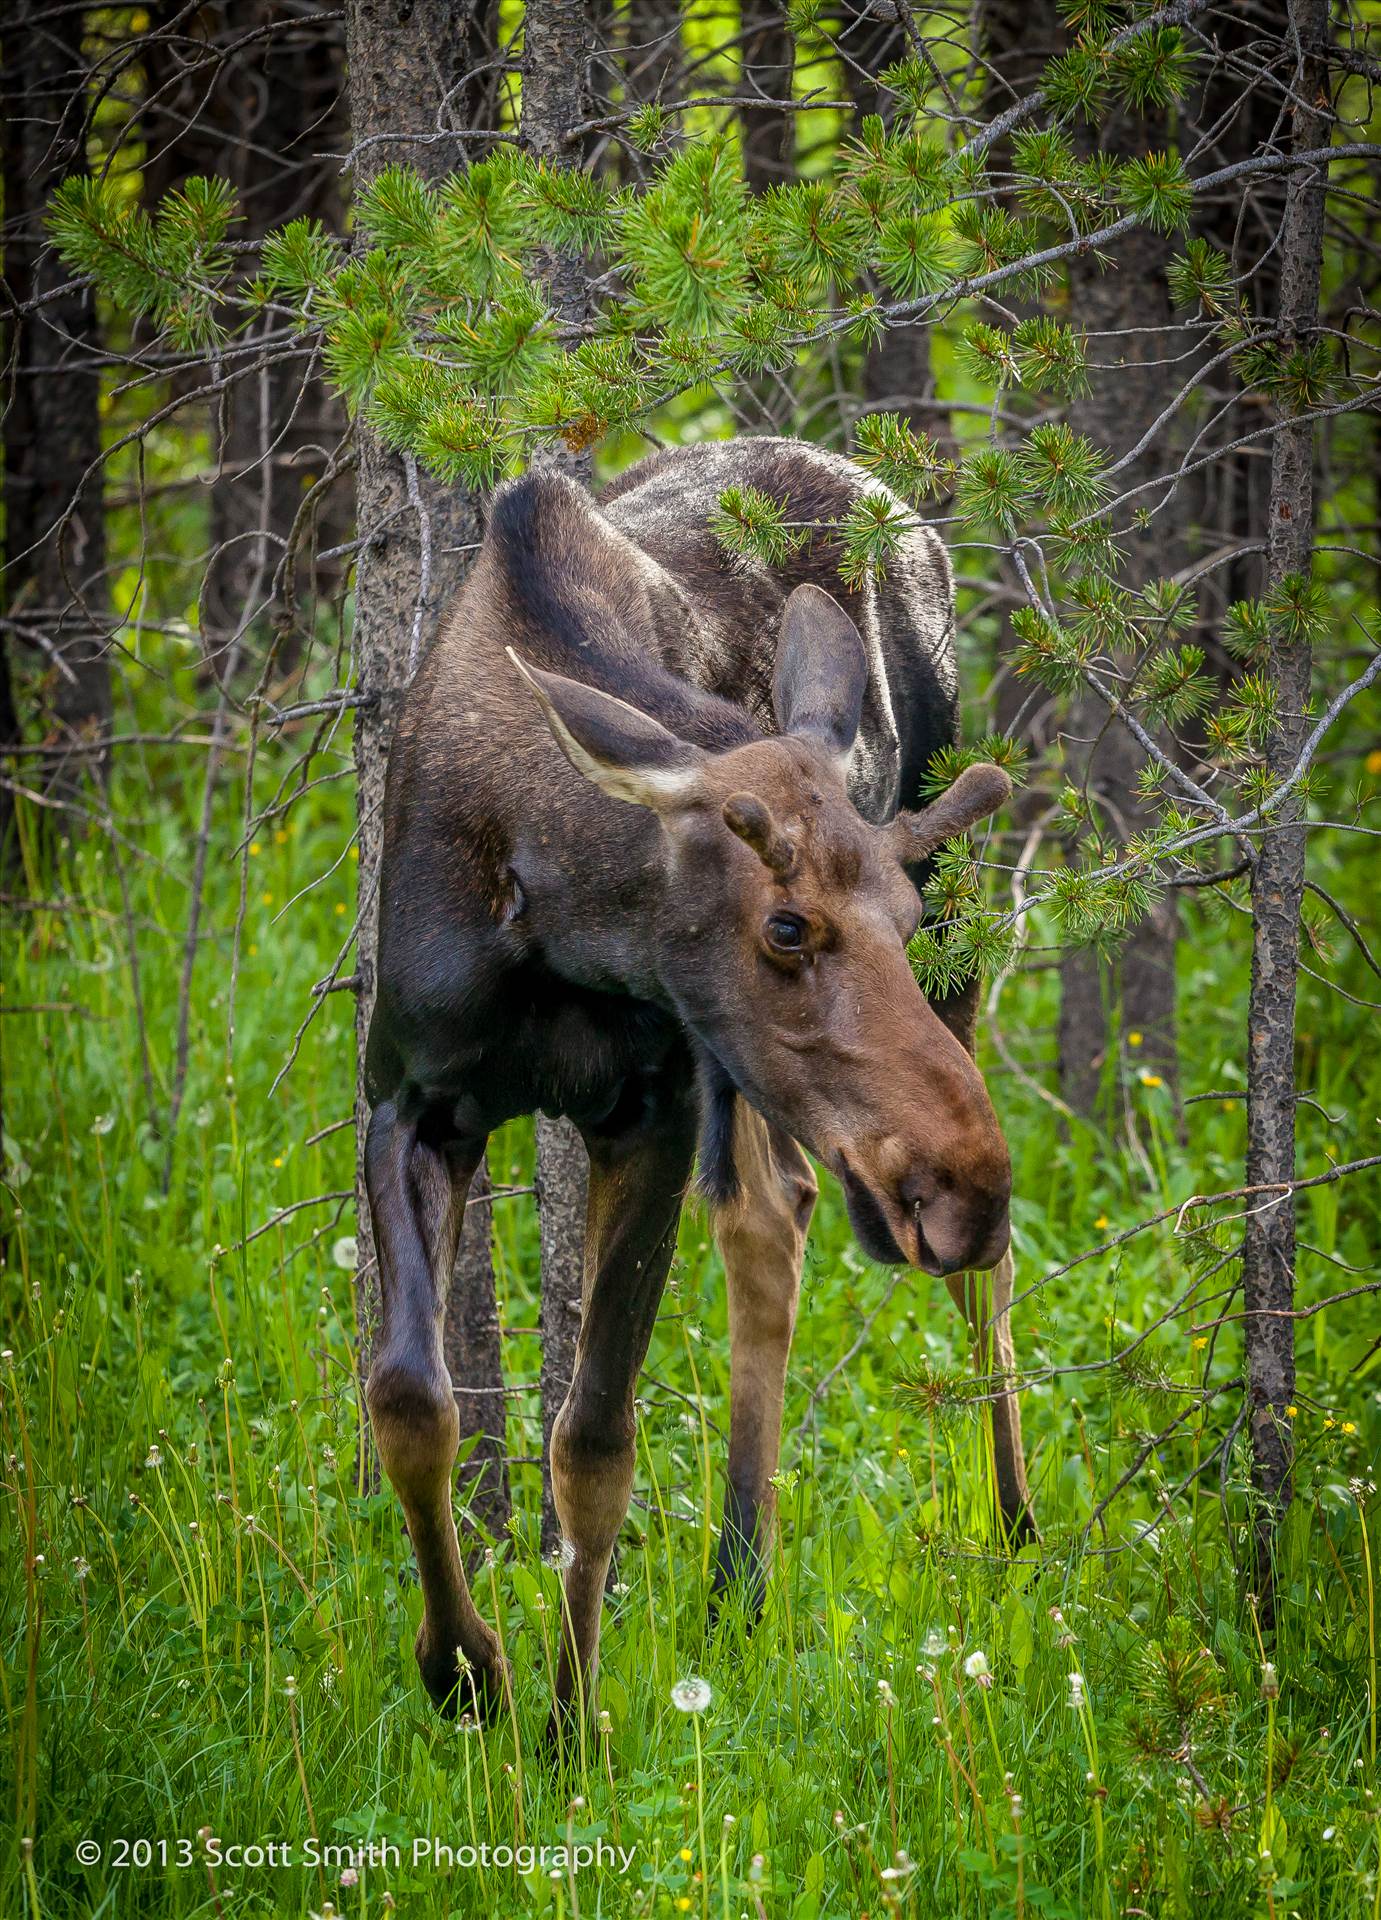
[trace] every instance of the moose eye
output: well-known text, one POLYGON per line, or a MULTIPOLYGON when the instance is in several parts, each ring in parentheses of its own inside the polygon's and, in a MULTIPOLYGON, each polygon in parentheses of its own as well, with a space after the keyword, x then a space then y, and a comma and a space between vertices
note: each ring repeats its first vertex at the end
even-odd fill
POLYGON ((799 917, 789 914, 774 914, 766 921, 766 936, 773 948, 784 953, 799 953, 804 949, 806 938, 806 925, 799 917))

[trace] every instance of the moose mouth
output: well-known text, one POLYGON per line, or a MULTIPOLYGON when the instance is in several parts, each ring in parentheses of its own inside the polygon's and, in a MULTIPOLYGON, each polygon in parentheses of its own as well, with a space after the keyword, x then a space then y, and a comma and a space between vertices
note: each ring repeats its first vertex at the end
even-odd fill
POLYGON ((835 1169, 843 1186, 849 1218, 856 1239, 866 1254, 880 1264, 914 1266, 936 1277, 947 1271, 934 1257, 927 1243, 918 1218, 894 1203, 889 1205, 861 1180, 840 1151, 835 1169), (904 1250, 900 1238, 903 1233, 915 1251, 904 1250))

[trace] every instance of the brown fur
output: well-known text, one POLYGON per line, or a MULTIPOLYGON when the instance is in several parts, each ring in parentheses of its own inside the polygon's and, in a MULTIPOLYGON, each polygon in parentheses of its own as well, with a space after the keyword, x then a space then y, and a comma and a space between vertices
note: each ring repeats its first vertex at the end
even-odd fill
MULTIPOLYGON (((458 1428, 440 1343, 445 1291, 470 1178, 493 1128, 538 1108, 576 1121, 591 1161, 583 1313, 573 1383, 552 1437, 553 1485, 569 1556, 558 1702, 587 1700, 597 1658, 600 1597, 633 1482, 635 1395, 698 1142, 728 1277, 733 1378, 728 1497, 717 1579, 762 1573, 804 1239, 816 1186, 804 1146, 841 1180, 858 1240, 873 1257, 948 1275, 996 1267, 998 1320, 979 1360, 1010 1374, 1007 1148, 972 1056, 971 1007, 928 1005, 906 964, 925 855, 1001 803, 1008 785, 996 768, 973 768, 931 807, 898 814, 934 750, 954 739, 948 566, 932 535, 915 535, 889 586, 833 597, 828 542, 813 542, 779 574, 728 564, 706 532, 714 497, 730 477, 770 489, 796 516, 838 520, 868 482, 846 463, 795 443, 765 441, 654 459, 613 493, 607 514, 558 477, 532 475, 498 497, 480 559, 401 711, 388 777, 367 1169, 382 1281, 382 1331, 366 1391, 383 1464, 406 1510, 426 1603, 418 1657, 432 1697, 454 1709, 459 1685, 490 1706, 503 1685, 497 1642, 468 1595, 449 1504, 458 1428)), ((995 1403, 998 1494, 1013 1527, 1028 1516, 1014 1398, 995 1403)))

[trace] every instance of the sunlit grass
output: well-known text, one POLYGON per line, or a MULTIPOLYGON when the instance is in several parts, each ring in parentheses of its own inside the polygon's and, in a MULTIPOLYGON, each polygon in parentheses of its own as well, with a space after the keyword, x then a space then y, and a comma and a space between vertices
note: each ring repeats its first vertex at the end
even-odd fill
MULTIPOLYGON (((637 1490, 604 1623, 599 1714, 559 1775, 541 1750, 561 1615, 556 1572, 537 1553, 536 1469, 517 1469, 518 1523, 475 1579, 514 1659, 513 1709, 484 1733, 430 1713, 410 1652, 421 1606, 395 1501, 358 1487, 348 1207, 304 1208, 245 1243, 277 1211, 352 1184, 349 1130, 306 1142, 350 1113, 353 1043, 347 995, 332 996, 274 1102, 266 1093, 353 908, 349 860, 278 921, 282 904, 341 855, 350 829, 327 788, 252 850, 233 1061, 224 1047, 237 872, 215 861, 194 998, 189 1082, 166 1192, 165 1144, 148 1122, 117 875, 95 840, 32 890, 83 908, 11 918, 3 1004, 54 1009, 5 1019, 5 1121, 19 1182, 5 1200, 3 1695, 11 1759, 0 1911, 51 1915, 342 1912, 773 1915, 1373 1915, 1377 1912, 1375 1511, 1368 1486, 1381 1427, 1366 1297, 1301 1322, 1300 1493, 1281 1540, 1280 1626, 1268 1646, 1230 1560, 1248 1513, 1244 1452, 1182 1487, 1236 1417, 1236 1392, 1210 1400, 1175 1431, 1086 1536, 1088 1518, 1197 1385, 1236 1379, 1241 1341, 1226 1273, 1137 1352, 1138 1366, 1040 1379, 1024 1396, 1027 1444, 1046 1543, 1009 1562, 991 1533, 983 1421, 967 1388, 966 1341, 940 1284, 900 1283, 855 1360, 809 1405, 889 1283, 859 1255, 828 1187, 812 1238, 788 1408, 780 1548, 757 1631, 730 1605, 713 1636, 704 1624, 728 1402, 722 1279, 702 1219, 690 1214, 641 1392, 637 1490), (711 1693, 701 1713, 678 1711, 671 1689, 695 1674, 711 1693), (292 1861, 246 1865, 231 1849, 275 1843, 292 1861)), ((1133 1079, 1139 1155, 1084 1133, 1067 1141, 1036 1096, 996 1071, 992 1083, 1015 1149, 1020 1286, 1159 1210, 1240 1179, 1241 1103, 1191 1105, 1181 1143, 1165 1089, 1133 1079)), ((1168 1226, 1052 1279, 1017 1308, 1018 1355, 1035 1369, 1097 1363, 1154 1323, 1192 1278, 1168 1226)), ((1352 1008, 1307 985, 1302 1013, 1301 1169, 1348 1155, 1381 1096, 1381 1065, 1352 1008)), ((1187 1092, 1241 1086, 1242 936, 1217 924, 1182 950, 1187 1092)), ((128 866, 155 1099, 167 1111, 186 892, 155 865, 128 866)), ((1372 1255, 1361 1193, 1321 1187, 1301 1198, 1303 1304, 1346 1285, 1372 1255)), ((497 1203, 496 1253, 510 1382, 536 1379, 536 1232, 530 1199, 497 1203)), ((1037 1065, 1054 1010, 1048 974, 1006 989, 1008 1033, 1037 1065)), ((172 863, 193 816, 171 770, 143 842, 172 863)), ((524 1185, 531 1145, 520 1127, 494 1143, 495 1170, 524 1185)), ((511 1397, 510 1452, 537 1453, 537 1400, 511 1397)))

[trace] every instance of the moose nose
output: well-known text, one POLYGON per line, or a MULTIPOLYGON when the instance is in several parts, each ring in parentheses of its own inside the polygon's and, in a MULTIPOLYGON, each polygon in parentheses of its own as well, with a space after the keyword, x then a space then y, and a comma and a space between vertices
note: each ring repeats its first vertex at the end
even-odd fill
POLYGON ((1010 1236, 1007 1192, 980 1192, 948 1189, 910 1198, 920 1265, 939 1276, 962 1271, 991 1269, 1001 1260, 1008 1248, 1010 1236))
POLYGON ((928 1271, 943 1276, 963 1271, 986 1271, 996 1266, 1008 1249, 1010 1236, 1006 1205, 1001 1207, 998 1217, 982 1225, 957 1217, 953 1209, 937 1204, 927 1208, 918 1208, 914 1216, 921 1265, 928 1271))

